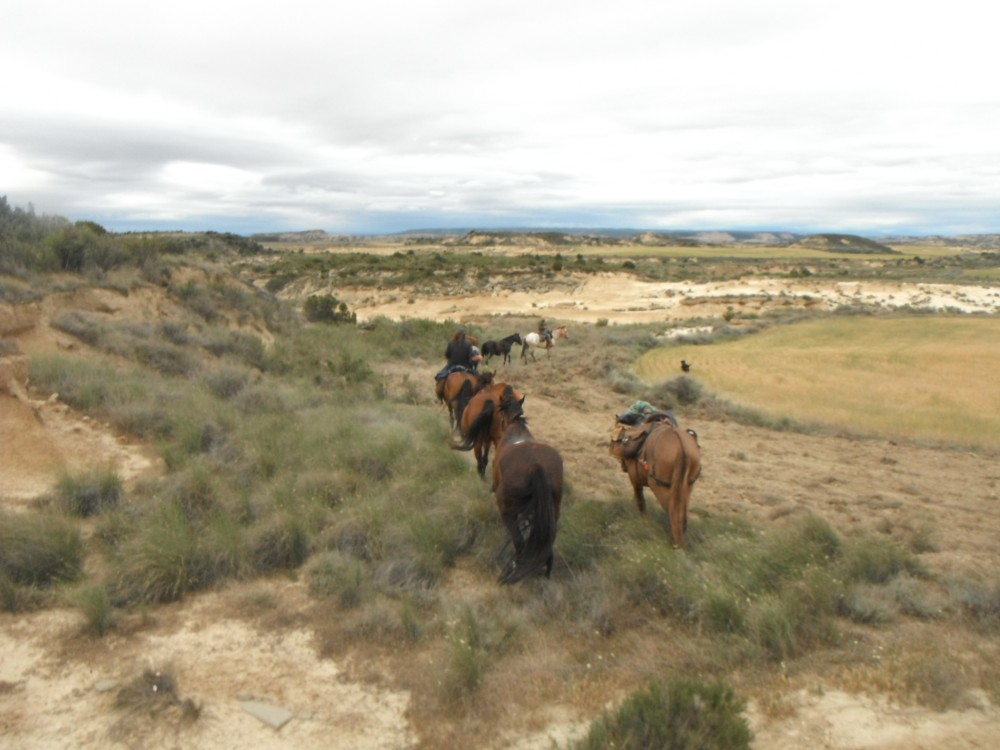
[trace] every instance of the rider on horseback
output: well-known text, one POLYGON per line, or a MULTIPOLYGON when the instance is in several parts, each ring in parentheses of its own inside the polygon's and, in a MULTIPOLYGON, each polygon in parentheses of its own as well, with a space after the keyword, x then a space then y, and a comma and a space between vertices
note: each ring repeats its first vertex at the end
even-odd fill
POLYGON ((444 355, 447 360, 445 367, 436 374, 436 380, 443 380, 450 372, 460 369, 475 370, 475 366, 479 362, 473 363, 474 346, 467 336, 464 328, 460 328, 448 343, 444 355))

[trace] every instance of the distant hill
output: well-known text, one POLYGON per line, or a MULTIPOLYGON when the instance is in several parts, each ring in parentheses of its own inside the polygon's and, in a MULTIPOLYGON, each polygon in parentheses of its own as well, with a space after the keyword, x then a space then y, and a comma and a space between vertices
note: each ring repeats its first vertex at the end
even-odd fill
POLYGON ((860 236, 843 234, 817 234, 801 238, 796 244, 807 248, 840 253, 876 253, 897 254, 897 251, 886 245, 860 236))
POLYGON ((454 228, 411 230, 382 235, 362 235, 332 234, 317 229, 304 231, 251 234, 251 239, 265 243, 283 242, 316 245, 349 245, 388 239, 413 245, 432 244, 485 247, 496 246, 530 246, 555 248, 567 245, 635 245, 658 246, 719 247, 754 245, 771 247, 796 246, 841 253, 895 253, 891 245, 964 247, 973 250, 1000 250, 1000 234, 960 235, 951 237, 935 235, 920 236, 900 235, 888 236, 875 240, 853 234, 825 233, 809 234, 779 231, 734 230, 675 230, 540 228, 454 228))

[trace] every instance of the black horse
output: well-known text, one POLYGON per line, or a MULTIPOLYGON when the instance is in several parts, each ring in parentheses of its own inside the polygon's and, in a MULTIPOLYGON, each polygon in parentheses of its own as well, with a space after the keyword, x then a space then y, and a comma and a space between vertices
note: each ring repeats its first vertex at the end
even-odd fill
POLYGON ((488 365, 490 356, 501 355, 503 358, 503 363, 508 365, 511 361, 510 352, 513 344, 523 344, 520 333, 516 332, 511 335, 504 338, 498 341, 492 340, 484 342, 481 352, 484 358, 484 362, 488 365))

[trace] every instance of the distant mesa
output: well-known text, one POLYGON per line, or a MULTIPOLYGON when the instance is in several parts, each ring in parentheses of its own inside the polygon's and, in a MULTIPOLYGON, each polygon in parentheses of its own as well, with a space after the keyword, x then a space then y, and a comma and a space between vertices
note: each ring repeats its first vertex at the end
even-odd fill
POLYGON ((890 247, 870 239, 859 236, 846 234, 815 234, 800 239, 797 244, 801 247, 825 251, 843 253, 861 253, 872 254, 876 253, 893 254, 899 253, 890 247))

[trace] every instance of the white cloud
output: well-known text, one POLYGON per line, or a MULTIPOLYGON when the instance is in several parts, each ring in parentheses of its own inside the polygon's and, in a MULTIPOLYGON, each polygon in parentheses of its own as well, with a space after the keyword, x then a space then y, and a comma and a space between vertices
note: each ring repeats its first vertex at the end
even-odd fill
POLYGON ((14 0, 0 28, 0 64, 7 73, 0 131, 0 191, 15 205, 31 202, 41 210, 133 229, 148 221, 223 230, 320 227, 336 232, 489 221, 546 225, 822 228, 855 231, 996 231, 995 195, 1000 194, 1000 94, 992 79, 992 27, 977 1, 924 6, 887 0, 852 0, 819 6, 781 0, 709 0, 692 6, 647 2, 443 0, 314 1, 141 4, 112 1, 14 0))

